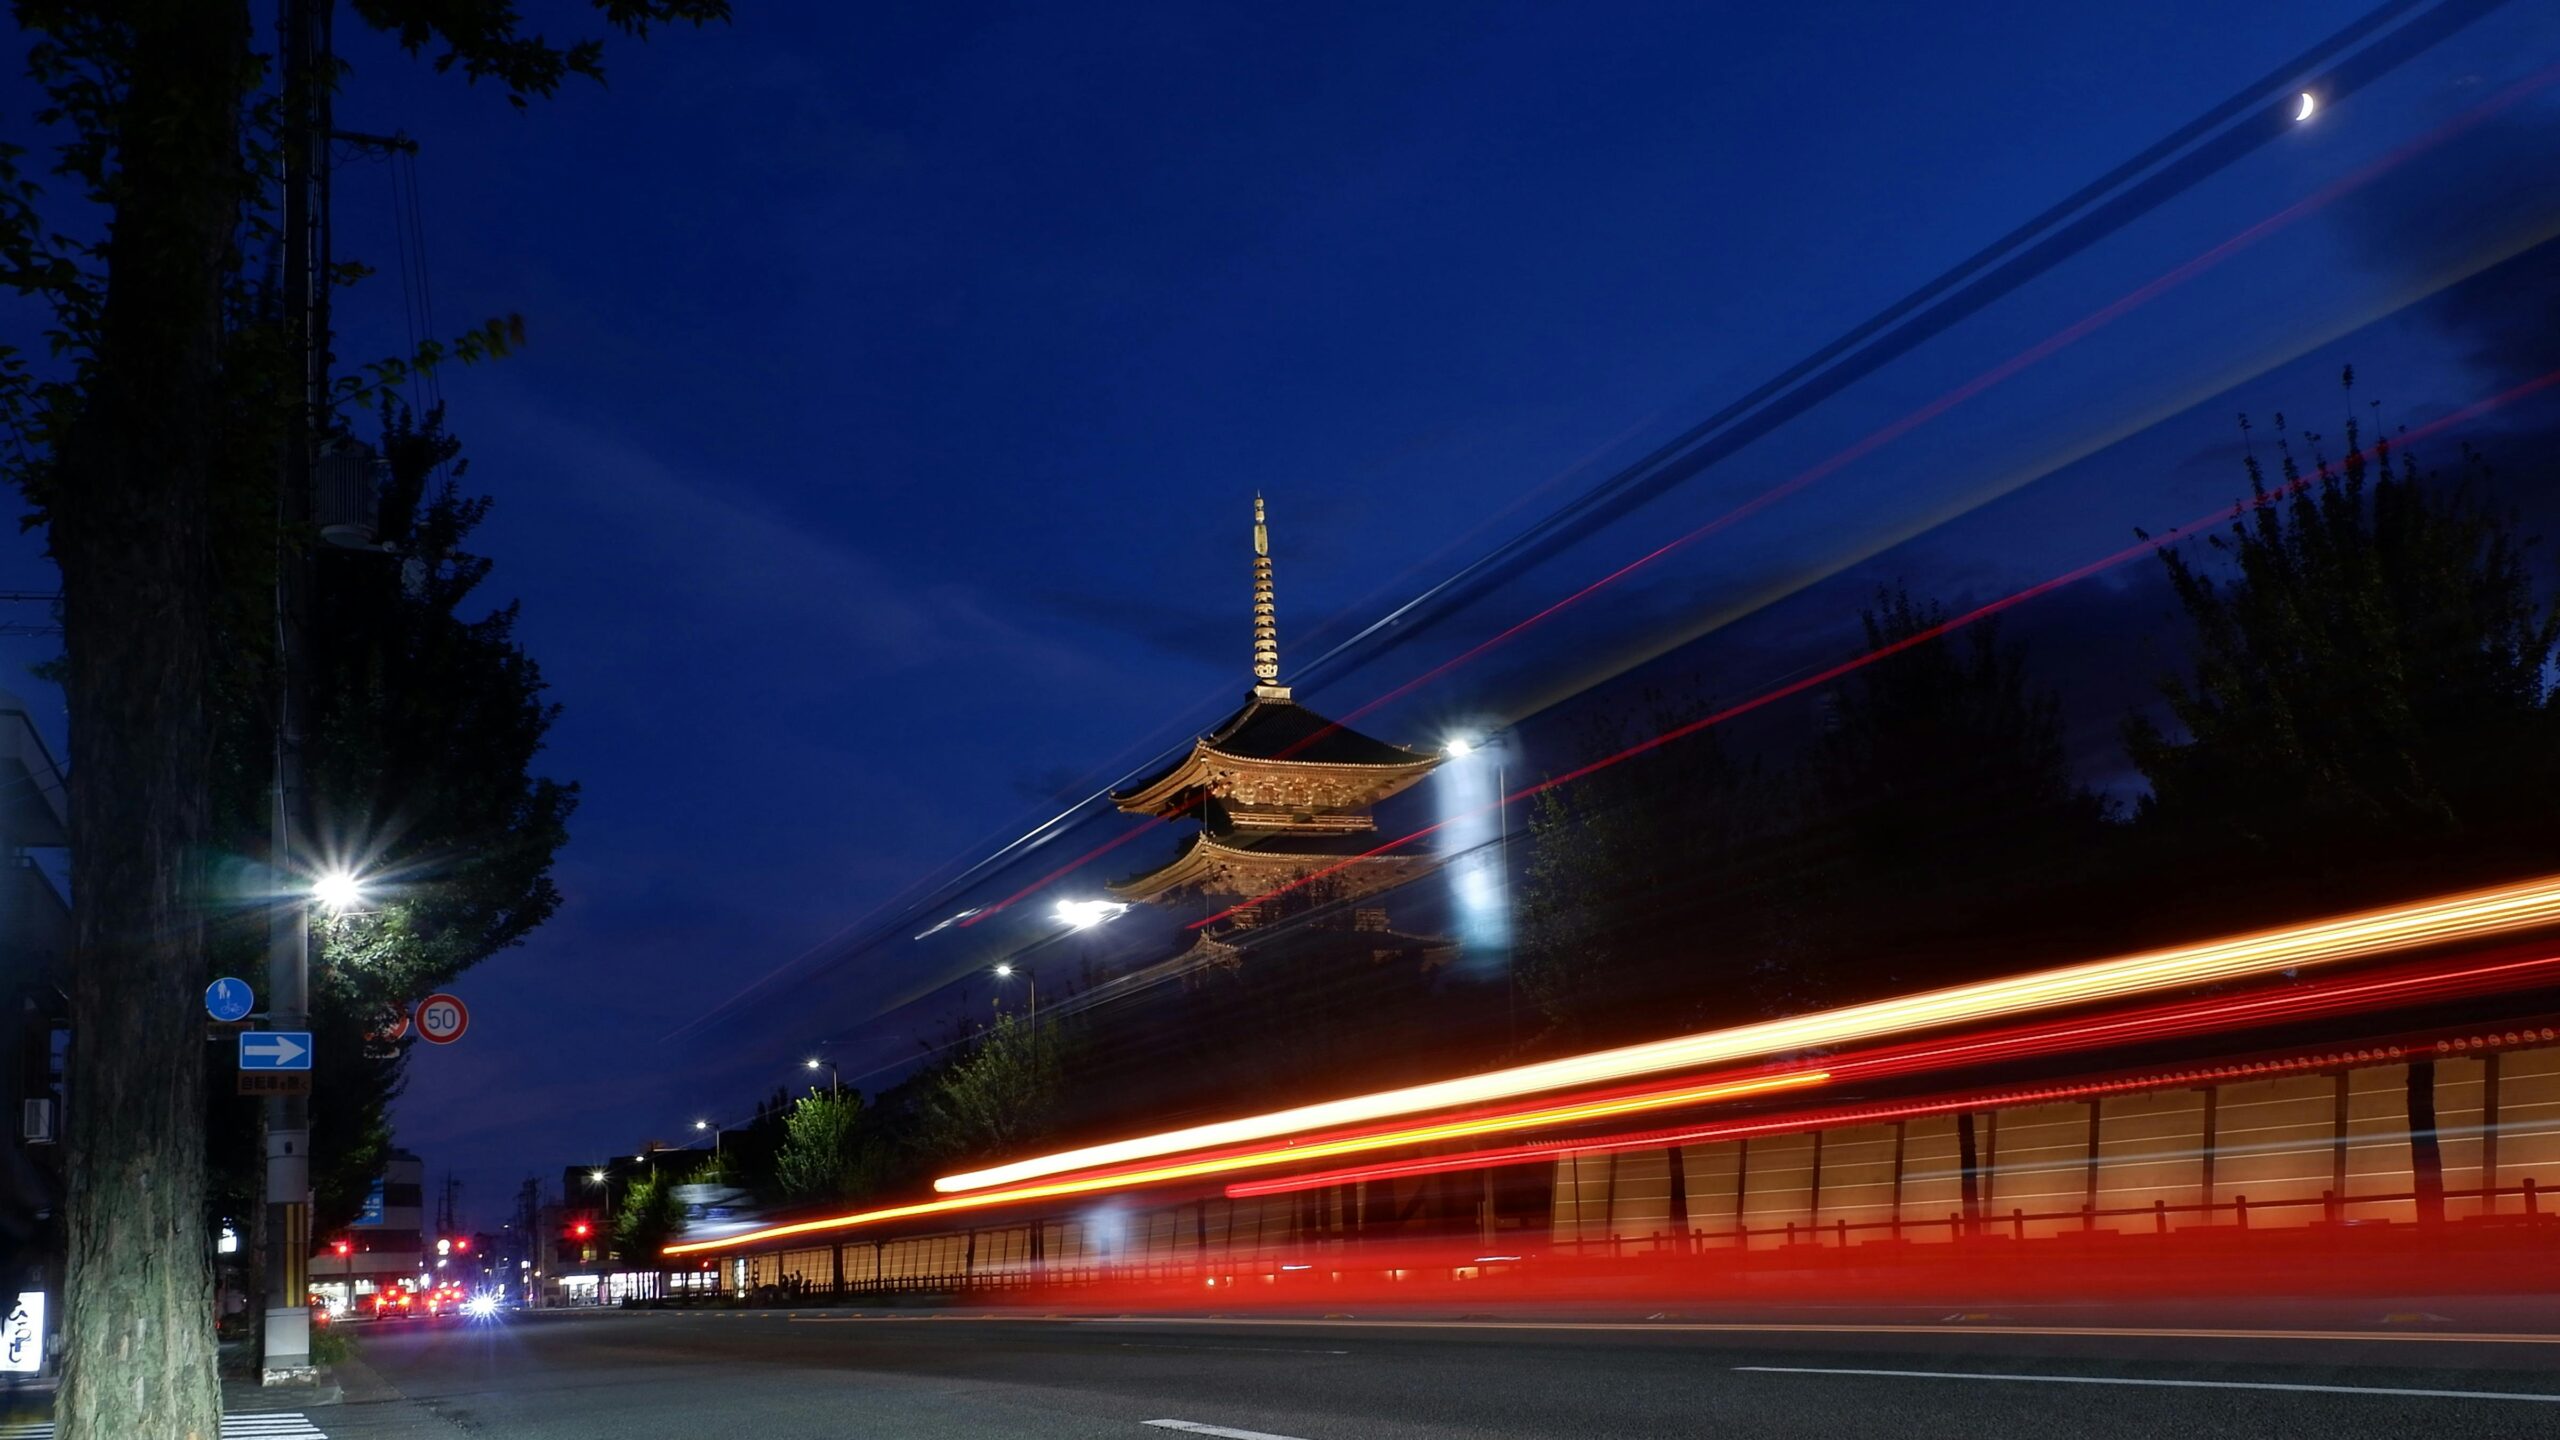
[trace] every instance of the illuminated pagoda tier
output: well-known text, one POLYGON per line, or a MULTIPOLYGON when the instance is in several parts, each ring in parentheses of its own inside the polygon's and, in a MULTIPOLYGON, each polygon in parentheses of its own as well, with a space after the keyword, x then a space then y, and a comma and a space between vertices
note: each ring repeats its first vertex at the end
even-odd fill
MULTIPOLYGON (((1430 773, 1441 757, 1373 739, 1297 704, 1281 683, 1265 502, 1255 497, 1253 619, 1255 684, 1244 707, 1201 737, 1173 764, 1112 797, 1122 811, 1196 823, 1198 828, 1179 853, 1163 866, 1108 887, 1123 901, 1160 901, 1192 895, 1248 901, 1316 875, 1329 898, 1353 899, 1403 883, 1429 871, 1437 861, 1427 854, 1368 854, 1383 843, 1371 809, 1430 773)), ((1256 918, 1248 911, 1235 917, 1241 926, 1256 918)))

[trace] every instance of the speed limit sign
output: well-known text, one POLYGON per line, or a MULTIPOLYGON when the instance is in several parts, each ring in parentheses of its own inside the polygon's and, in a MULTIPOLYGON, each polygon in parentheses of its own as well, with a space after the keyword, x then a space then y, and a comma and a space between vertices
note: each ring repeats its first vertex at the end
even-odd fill
POLYGON ((465 1033, 469 1022, 469 1012, 461 1000, 451 994, 437 993, 424 998, 416 1007, 415 1016, 418 1032, 423 1039, 439 1045, 453 1043, 465 1033))

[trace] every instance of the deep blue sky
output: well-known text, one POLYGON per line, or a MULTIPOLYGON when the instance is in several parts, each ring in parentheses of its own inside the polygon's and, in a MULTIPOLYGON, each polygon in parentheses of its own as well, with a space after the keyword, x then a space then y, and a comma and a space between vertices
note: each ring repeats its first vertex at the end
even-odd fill
MULTIPOLYGON (((665 1037, 935 867, 1022 826, 1232 700, 1246 680, 1246 516, 1257 488, 1272 497, 1285 657, 1436 576, 1572 487, 1569 471, 1678 429, 2365 10, 2364 3, 1711 6, 843 6, 742 3, 735 26, 614 49, 611 80, 518 113, 342 24, 346 127, 415 134, 440 328, 521 311, 532 343, 506 362, 445 377, 451 423, 498 508, 479 538, 565 711, 547 765, 585 786, 557 921, 457 985, 475 1011, 466 1041, 413 1059, 401 1138, 492 1210, 519 1179, 743 1109, 801 1046, 978 957, 891 948, 726 1028, 665 1037)), ((1548 649, 1525 649, 1363 722, 1395 740, 1547 699, 1738 613, 1773 675, 1837 649, 1871 564, 1941 593, 1998 590, 2230 499, 2227 389, 2256 381, 2274 406, 2329 407, 2338 337, 2397 404, 2444 407, 2491 388, 2457 325, 2405 307, 2552 217, 2500 211, 2388 236, 2397 206, 2340 203, 1943 426, 1594 607, 1548 649), (1880 547, 1972 512, 1875 562, 1880 547)), ((1429 653, 1397 655, 1314 700, 1338 709, 1702 519, 2429 127, 2560 46, 2554 22, 2514 5, 2396 76, 1709 478, 1538 570, 1429 653)), ((354 163, 339 173, 340 245, 387 272, 341 303, 349 357, 399 347, 388 172, 354 163)), ((2392 184, 2455 168, 2495 186, 2524 150, 2506 136, 2431 158, 2392 184)), ((912 1043, 910 1015, 840 1049, 876 1060, 912 1043)), ((582 5, 527 6, 563 34, 582 5)), ((9 582, 47 583, 27 554, 9 582)))

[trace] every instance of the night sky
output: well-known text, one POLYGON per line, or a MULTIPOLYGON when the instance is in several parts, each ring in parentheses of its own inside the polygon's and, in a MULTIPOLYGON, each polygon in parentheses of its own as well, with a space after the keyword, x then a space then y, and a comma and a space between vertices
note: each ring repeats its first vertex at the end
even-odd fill
MULTIPOLYGON (((735 26, 615 49, 610 79, 520 114, 341 22, 344 127, 415 134, 438 328, 521 311, 532 343, 506 361, 444 377, 451 422, 497 510, 477 538, 564 710, 546 765, 585 790, 558 876, 568 904, 533 940, 462 977, 470 1036, 411 1061, 399 1136, 491 1219, 519 1180, 743 1113, 821 1039, 852 1073, 904 1057, 958 1005, 955 980, 1038 933, 1050 897, 972 929, 839 957, 828 941, 944 862, 973 860, 1231 708, 1247 683, 1250 497, 1269 495, 1287 669, 2365 11, 2364 3, 1725 7, 1447 6, 834 6, 741 2, 735 26), (688 1024, 815 946, 822 951, 710 1025, 688 1024)), ((2334 434, 2342 362, 2393 423, 2416 425, 2560 363, 2560 340, 2460 282, 2497 262, 2558 298, 2560 85, 2390 163, 2560 50, 2560 14, 2509 4, 1701 477, 1516 574, 1426 632, 1329 671, 1300 698, 1341 713, 1778 482, 2365 166, 2374 176, 1946 415, 1369 716, 1361 728, 1406 744, 1527 714, 1665 652, 1735 697, 1854 652, 1857 606, 1883 581, 1955 602, 1989 598, 2228 503, 2242 490, 2232 413, 2278 411, 2334 434)), ((2146 563, 2081 586, 2012 624, 2053 667, 2092 784, 2124 785, 2109 737, 2163 661, 2142 639, 2168 605, 2146 563)), ((340 302, 344 358, 401 348, 389 168, 355 161, 338 173, 339 247, 386 272, 340 302)), ((1002 896, 1128 823, 1090 821, 961 904, 1002 896)), ((1153 863, 1143 841, 1057 883, 1064 896, 1153 863)), ((2549 407, 2502 411, 2469 438, 2560 428, 2549 407)), ((52 584, 29 539, 0 584, 52 584)), ((526 6, 564 34, 584 5, 526 6)))

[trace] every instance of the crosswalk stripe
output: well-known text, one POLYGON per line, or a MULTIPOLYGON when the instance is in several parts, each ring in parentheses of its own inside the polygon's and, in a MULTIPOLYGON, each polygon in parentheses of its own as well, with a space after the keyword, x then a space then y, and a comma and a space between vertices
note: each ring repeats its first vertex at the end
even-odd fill
MULTIPOLYGON (((328 1440, 327 1434, 300 1412, 258 1412, 247 1414, 222 1416, 220 1424, 221 1440, 328 1440)), ((0 1425, 0 1440, 53 1440, 55 1429, 50 1421, 0 1425)))

